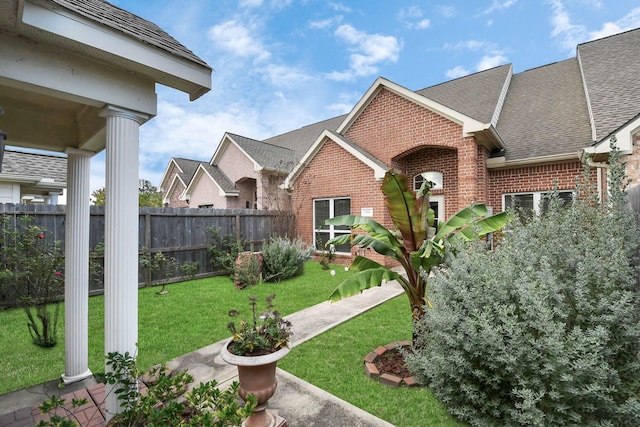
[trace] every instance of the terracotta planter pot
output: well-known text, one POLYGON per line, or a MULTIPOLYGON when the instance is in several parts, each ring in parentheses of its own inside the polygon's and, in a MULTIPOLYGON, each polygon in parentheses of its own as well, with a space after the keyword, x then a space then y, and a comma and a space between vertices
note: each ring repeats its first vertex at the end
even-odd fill
POLYGON ((230 353, 227 348, 233 340, 228 340, 221 350, 221 356, 223 360, 232 365, 236 365, 238 369, 239 393, 240 397, 245 401, 247 395, 251 394, 255 396, 258 404, 253 413, 243 424, 244 427, 280 427, 286 425, 286 421, 282 418, 274 415, 265 409, 268 401, 274 394, 277 386, 276 374, 277 361, 287 355, 291 349, 284 348, 274 353, 261 356, 240 356, 230 353))

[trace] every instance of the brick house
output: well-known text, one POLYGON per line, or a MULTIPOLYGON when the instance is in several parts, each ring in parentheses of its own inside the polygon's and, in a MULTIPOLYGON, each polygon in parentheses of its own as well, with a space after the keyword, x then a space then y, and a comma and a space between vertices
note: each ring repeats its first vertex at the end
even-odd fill
MULTIPOLYGON (((286 191, 296 218, 296 234, 308 243, 327 240, 349 230, 322 226, 324 219, 343 214, 367 215, 384 225, 391 226, 379 187, 385 172, 392 168, 408 176, 416 189, 426 179, 434 183, 432 205, 438 218, 444 219, 472 203, 485 203, 498 213, 513 204, 538 211, 541 195, 557 187, 563 197, 571 197, 586 153, 592 153, 593 175, 604 189, 609 138, 614 135, 628 163, 627 172, 634 185, 640 184, 640 153, 633 150, 640 142, 640 29, 577 45, 576 57, 518 73, 508 64, 415 91, 383 78, 377 78, 349 114, 318 123, 262 141, 226 133, 210 163, 201 164, 182 195, 194 207, 214 198, 197 188, 205 182, 212 183, 209 193, 218 191, 219 201, 212 203, 217 207, 271 207, 266 201, 268 192, 286 191)), ((339 253, 350 254, 352 248, 336 248, 339 253)))
MULTIPOLYGON (((513 73, 511 65, 505 65, 420 90, 415 92, 382 78, 377 79, 335 131, 323 131, 285 181, 285 187, 291 192, 299 237, 308 242, 325 241, 347 230, 322 225, 324 219, 342 214, 369 215, 382 224, 390 225, 380 188, 381 179, 385 171, 392 168, 408 176, 417 189, 425 178, 436 183, 433 193, 433 206, 438 217, 445 218, 472 203, 485 203, 498 213, 513 203, 537 210, 541 195, 557 186, 564 198, 572 194, 576 179, 582 172, 581 160, 586 152, 595 153, 593 161, 606 162, 610 136, 616 136, 623 153, 628 155, 628 173, 636 186, 640 181, 640 155, 632 148, 640 142, 640 81, 637 77, 640 67, 640 28, 617 35, 578 45, 576 57, 519 73, 513 73)), ((596 163, 594 175, 602 184, 606 177, 606 164, 596 163)), ((336 250, 347 254, 351 248, 345 247, 336 250)))

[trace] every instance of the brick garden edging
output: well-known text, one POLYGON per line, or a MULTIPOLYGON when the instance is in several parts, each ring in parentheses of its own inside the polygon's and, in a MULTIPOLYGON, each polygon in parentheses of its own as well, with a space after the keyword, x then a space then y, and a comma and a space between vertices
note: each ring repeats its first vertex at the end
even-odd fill
POLYGON ((390 374, 380 374, 380 373, 375 364, 376 360, 388 351, 401 347, 408 347, 412 344, 408 341, 400 341, 379 347, 367 354, 367 355, 364 359, 364 366, 365 372, 369 377, 374 379, 379 378, 381 384, 393 387, 399 387, 404 384, 405 386, 414 387, 418 385, 414 376, 402 377, 390 374))

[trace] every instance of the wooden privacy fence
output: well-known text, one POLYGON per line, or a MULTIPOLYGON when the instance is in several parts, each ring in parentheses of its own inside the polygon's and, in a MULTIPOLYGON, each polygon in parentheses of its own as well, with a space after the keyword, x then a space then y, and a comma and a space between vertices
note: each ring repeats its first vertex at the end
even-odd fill
MULTIPOLYGON (((148 248, 152 253, 161 252, 167 256, 175 258, 178 265, 188 262, 199 262, 199 268, 195 275, 201 277, 218 273, 214 270, 208 250, 210 243, 209 228, 218 228, 221 236, 232 235, 238 240, 246 242, 257 250, 261 248, 262 242, 274 236, 288 234, 282 225, 293 223, 291 212, 242 209, 218 209, 158 208, 142 207, 139 214, 138 251, 142 252, 143 248, 148 248)), ((54 239, 60 241, 63 248, 65 243, 65 205, 11 204, 0 204, 0 216, 13 216, 13 224, 17 223, 20 216, 25 215, 32 217, 34 224, 45 228, 53 234, 54 239)), ((104 242, 105 229, 104 206, 90 206, 90 250, 104 242)), ((93 295, 103 291, 102 276, 90 279, 90 291, 93 295)), ((138 283, 144 283, 144 273, 143 268, 139 267, 138 283)), ((103 266, 102 253, 93 260, 103 266)))

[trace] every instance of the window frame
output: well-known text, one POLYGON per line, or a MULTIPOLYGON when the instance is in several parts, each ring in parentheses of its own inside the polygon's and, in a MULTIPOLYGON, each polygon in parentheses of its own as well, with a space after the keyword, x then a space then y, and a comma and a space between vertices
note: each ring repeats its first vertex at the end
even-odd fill
MULTIPOLYGON (((544 191, 532 191, 524 192, 502 193, 502 210, 505 211, 512 206, 511 205, 507 205, 506 200, 508 196, 520 196, 533 195, 533 211, 535 215, 540 215, 542 206, 542 201, 544 196, 550 194, 555 190, 546 190, 544 191)), ((556 190, 560 193, 569 193, 573 197, 575 190, 556 190)))
MULTIPOLYGON (((351 214, 351 197, 335 197, 331 198, 321 198, 313 199, 313 207, 312 211, 313 223, 313 229, 314 247, 318 250, 322 250, 325 248, 318 248, 317 245, 319 233, 328 234, 330 240, 341 235, 348 234, 350 235, 352 230, 349 226, 345 229, 336 228, 344 226, 327 225, 328 228, 322 228, 322 224, 316 224, 316 202, 329 201, 329 214, 328 218, 333 218, 341 215, 335 215, 335 202, 339 200, 349 200, 349 214, 351 214)), ((351 254, 349 245, 349 251, 345 252, 341 251, 335 251, 336 254, 351 254)))

